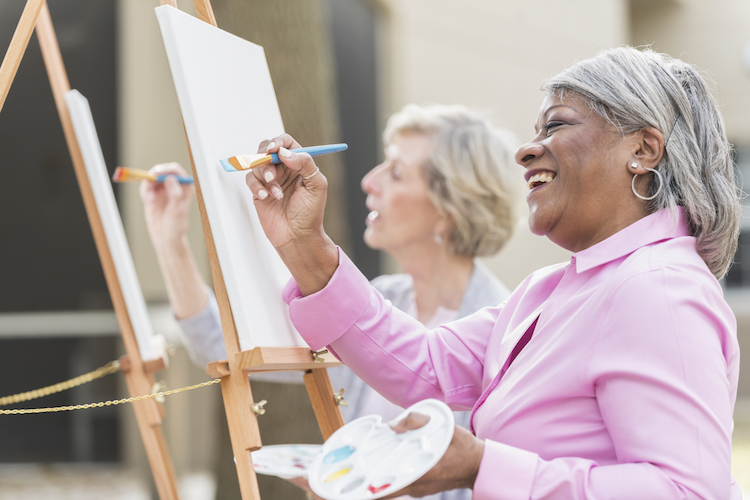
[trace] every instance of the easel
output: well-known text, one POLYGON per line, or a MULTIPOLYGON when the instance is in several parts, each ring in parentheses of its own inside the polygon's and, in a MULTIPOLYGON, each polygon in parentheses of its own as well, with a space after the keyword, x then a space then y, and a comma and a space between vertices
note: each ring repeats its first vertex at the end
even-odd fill
MULTIPOLYGON (((337 403, 339 398, 334 394, 326 368, 339 365, 328 353, 315 353, 305 348, 257 348, 247 351, 241 351, 239 339, 209 222, 192 154, 190 156, 204 235, 206 243, 215 293, 217 299, 228 360, 211 363, 206 370, 210 376, 221 378, 222 392, 242 498, 247 500, 260 498, 257 480, 253 467, 250 452, 262 448, 256 414, 263 412, 253 400, 248 374, 253 373, 275 371, 305 371, 304 380, 323 438, 327 439, 333 432, 343 425, 343 419, 337 403)), ((199 19, 217 27, 210 0, 193 0, 199 19)), ((161 4, 177 8, 176 0, 160 0, 161 4)))
MULTIPOLYGON (((0 69, 0 106, 1 110, 34 29, 36 30, 56 105, 94 239, 127 354, 119 360, 131 396, 150 394, 154 383, 153 373, 167 367, 166 357, 144 362, 141 358, 138 346, 102 223, 64 97, 70 86, 48 8, 44 0, 28 0, 0 69)), ((134 402, 134 410, 156 485, 161 500, 179 499, 175 472, 166 445, 161 425, 164 409, 154 399, 134 402)))

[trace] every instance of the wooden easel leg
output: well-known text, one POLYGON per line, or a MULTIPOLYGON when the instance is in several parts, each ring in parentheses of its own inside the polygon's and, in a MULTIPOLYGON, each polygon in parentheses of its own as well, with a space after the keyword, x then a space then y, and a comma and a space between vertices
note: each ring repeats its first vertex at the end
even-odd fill
POLYGON ((28 0, 25 7, 0 68, 0 111, 3 106, 33 31, 38 17, 43 5, 45 5, 45 0, 28 0))
MULTIPOLYGON (((167 447, 161 424, 160 404, 152 399, 132 403, 141 437, 143 441, 160 500, 179 500, 179 493, 175 471, 167 447)), ((131 370, 124 373, 129 393, 133 395, 146 394, 150 393, 150 377, 142 371, 131 370)))
POLYGON ((194 6, 196 10, 197 17, 203 21, 214 26, 217 26, 216 18, 215 18, 210 0, 194 0, 194 6))
POLYGON ((253 400, 248 375, 241 369, 233 368, 230 375, 222 378, 221 384, 222 394, 236 466, 241 494, 243 500, 260 500, 260 494, 250 452, 259 449, 262 445, 256 417, 252 411, 253 400))
POLYGON ((324 440, 326 440, 339 428, 344 425, 342 414, 335 399, 329 376, 326 369, 317 369, 313 370, 308 370, 304 375, 304 381, 324 440))

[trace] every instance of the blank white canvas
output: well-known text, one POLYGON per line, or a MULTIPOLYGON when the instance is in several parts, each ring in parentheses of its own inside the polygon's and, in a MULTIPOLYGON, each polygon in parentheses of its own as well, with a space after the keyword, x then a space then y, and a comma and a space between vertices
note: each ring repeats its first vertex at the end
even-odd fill
POLYGON ((141 358, 145 361, 160 357, 153 342, 153 332, 145 302, 132 259, 110 180, 88 101, 78 90, 70 90, 65 94, 65 99, 96 203, 116 272, 124 297, 127 310, 137 341, 141 358))
POLYGON ((245 172, 224 172, 219 160, 240 154, 256 153, 260 141, 282 134, 284 130, 263 48, 219 29, 168 5, 155 8, 160 26, 208 217, 242 350, 263 346, 289 347, 306 345, 291 323, 281 292, 290 274, 263 232, 254 207, 251 194, 245 183, 245 172))

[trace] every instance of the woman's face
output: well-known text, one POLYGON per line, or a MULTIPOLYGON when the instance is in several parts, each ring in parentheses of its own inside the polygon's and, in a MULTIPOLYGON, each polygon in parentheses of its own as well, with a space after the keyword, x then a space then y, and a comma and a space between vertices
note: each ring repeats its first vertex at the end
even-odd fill
POLYGON ((547 96, 542 104, 535 128, 535 137, 516 151, 516 161, 527 169, 525 176, 530 190, 527 196, 530 229, 534 234, 543 235, 564 248, 576 252, 599 242, 630 224, 633 210, 640 208, 630 188, 631 175, 627 171, 628 160, 632 160, 635 151, 633 141, 623 139, 607 121, 591 110, 581 97, 572 93, 563 97, 547 96))
POLYGON ((366 220, 367 226, 364 236, 365 243, 372 248, 384 250, 397 257, 403 250, 424 248, 425 244, 437 248, 434 235, 442 218, 428 197, 428 187, 422 171, 423 166, 428 159, 432 149, 431 140, 423 134, 415 133, 404 133, 395 138, 385 151, 385 161, 366 174, 361 183, 362 188, 367 195, 366 205, 370 212, 366 220))

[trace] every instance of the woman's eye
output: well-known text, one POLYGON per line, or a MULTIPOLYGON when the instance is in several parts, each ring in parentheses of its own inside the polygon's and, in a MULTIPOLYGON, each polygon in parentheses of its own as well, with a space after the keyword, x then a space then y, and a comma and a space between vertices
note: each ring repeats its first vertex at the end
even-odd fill
POLYGON ((551 131, 560 126, 563 125, 563 122, 555 121, 548 123, 544 125, 544 128, 546 135, 549 135, 551 131))

